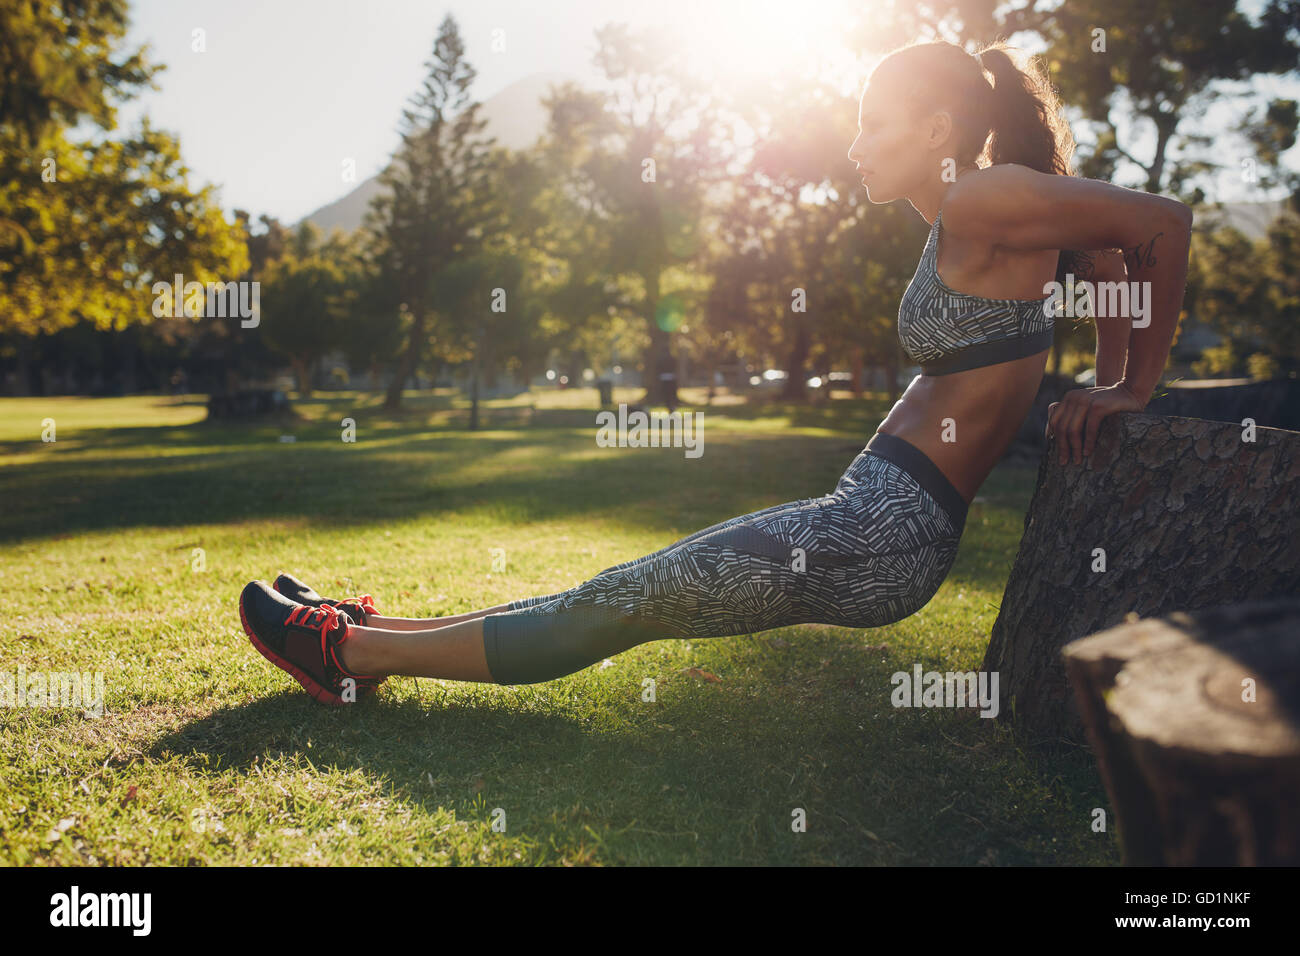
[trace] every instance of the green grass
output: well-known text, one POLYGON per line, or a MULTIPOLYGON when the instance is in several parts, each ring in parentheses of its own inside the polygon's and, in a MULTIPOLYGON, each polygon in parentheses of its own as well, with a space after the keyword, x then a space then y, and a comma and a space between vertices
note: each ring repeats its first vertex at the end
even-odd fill
POLYGON ((151 397, 112 399, 0 399, 0 568, 9 601, 0 671, 102 671, 108 692, 102 717, 71 709, 0 708, 0 864, 1053 864, 1118 863, 1111 835, 1092 833, 1090 810, 1107 802, 1090 757, 1078 751, 1047 755, 1022 745, 1008 728, 961 710, 895 710, 888 701, 894 671, 979 669, 1032 493, 1033 469, 1000 466, 980 492, 951 575, 925 610, 895 625, 868 631, 807 625, 733 638, 647 644, 564 680, 515 688, 391 678, 376 700, 340 712, 317 705, 252 649, 239 626, 236 598, 245 582, 289 570, 331 593, 373 592, 384 611, 409 617, 451 614, 565 587, 726 517, 829 491, 885 413, 885 400, 837 401, 828 406, 728 405, 706 409, 704 457, 688 460, 680 449, 599 449, 594 442, 594 392, 573 389, 488 404, 483 432, 464 432, 465 402, 446 394, 410 397, 406 412, 385 416, 373 395, 337 394, 298 404, 296 420, 252 427, 207 425, 202 404, 151 397), (357 420, 357 443, 340 441, 341 418, 357 420), (57 442, 41 442, 42 419, 55 419, 57 442), (790 832, 794 809, 807 811, 807 832, 790 832), (506 572, 492 572, 492 548, 505 548, 506 572), (642 680, 657 681, 656 701, 642 702, 642 680), (505 811, 505 832, 492 830, 494 808, 505 811))

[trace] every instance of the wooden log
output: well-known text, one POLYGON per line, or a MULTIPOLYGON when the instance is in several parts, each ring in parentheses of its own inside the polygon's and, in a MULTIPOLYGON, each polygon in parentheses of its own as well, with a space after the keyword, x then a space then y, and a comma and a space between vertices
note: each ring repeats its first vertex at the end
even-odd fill
POLYGON ((1024 532, 992 632, 982 669, 999 672, 1000 714, 1039 740, 1084 739, 1059 652, 1069 642, 1123 622, 1129 613, 1144 617, 1300 593, 1300 508, 1300 433, 1138 413, 1120 413, 1104 420, 1093 455, 1081 465, 1057 465, 1055 437, 1041 458, 1036 489, 1025 519, 1024 532))
POLYGON ((1288 598, 1171 615, 1129 623, 1071 643, 1063 651, 1066 668, 1115 813, 1126 864, 1188 866, 1300 865, 1300 599, 1288 598))

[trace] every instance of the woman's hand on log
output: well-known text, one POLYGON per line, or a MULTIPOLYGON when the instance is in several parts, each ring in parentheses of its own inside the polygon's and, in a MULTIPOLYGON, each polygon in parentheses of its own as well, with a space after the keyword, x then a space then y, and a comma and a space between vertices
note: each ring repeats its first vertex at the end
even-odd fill
POLYGON ((1141 411, 1146 405, 1121 382, 1111 386, 1077 389, 1065 393, 1060 402, 1052 403, 1048 409, 1047 437, 1057 436, 1058 459, 1063 466, 1069 456, 1075 464, 1082 464, 1082 457, 1092 455, 1101 421, 1110 414, 1126 411, 1141 411))

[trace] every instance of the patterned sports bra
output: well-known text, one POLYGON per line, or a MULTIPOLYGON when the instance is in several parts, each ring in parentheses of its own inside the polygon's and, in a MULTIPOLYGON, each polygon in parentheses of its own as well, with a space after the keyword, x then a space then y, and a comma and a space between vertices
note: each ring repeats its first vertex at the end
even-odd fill
POLYGON ((925 375, 944 375, 1013 360, 1051 348, 1054 335, 1054 319, 1043 306, 1052 296, 1037 300, 989 299, 956 292, 945 285, 938 274, 936 260, 942 210, 938 211, 919 265, 901 300, 898 315, 898 335, 905 352, 918 364, 925 375))

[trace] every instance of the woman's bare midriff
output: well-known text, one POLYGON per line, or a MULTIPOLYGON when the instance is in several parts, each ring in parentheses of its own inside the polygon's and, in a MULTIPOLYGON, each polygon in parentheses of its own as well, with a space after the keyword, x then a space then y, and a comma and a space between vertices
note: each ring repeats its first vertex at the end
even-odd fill
POLYGON ((876 430, 903 439, 920 449, 945 475, 968 504, 1018 432, 1033 403, 1046 366, 1048 351, 1008 362, 941 376, 917 375, 876 430))

